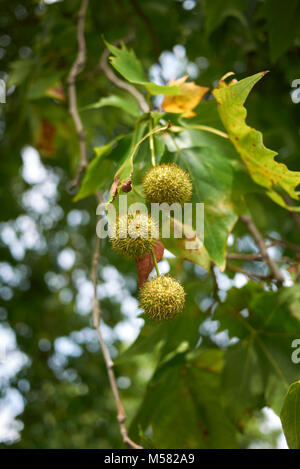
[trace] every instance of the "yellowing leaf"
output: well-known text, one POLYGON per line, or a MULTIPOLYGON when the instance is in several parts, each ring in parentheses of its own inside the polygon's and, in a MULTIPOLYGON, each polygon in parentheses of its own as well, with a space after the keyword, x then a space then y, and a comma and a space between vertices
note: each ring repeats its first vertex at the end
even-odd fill
POLYGON ((262 133, 247 125, 246 120, 247 112, 244 105, 249 93, 255 84, 264 76, 266 72, 261 72, 242 80, 238 82, 231 82, 228 86, 224 80, 229 74, 225 75, 218 86, 213 92, 218 104, 218 111, 224 126, 228 133, 230 139, 246 165, 251 176, 256 183, 266 188, 268 196, 275 202, 282 206, 291 210, 299 210, 299 207, 295 207, 287 206, 282 196, 284 192, 294 199, 299 200, 299 192, 295 190, 300 183, 300 172, 290 171, 285 164, 278 162, 274 159, 277 153, 265 147, 263 143, 263 138, 262 133))
POLYGON ((198 105, 202 98, 207 92, 210 88, 202 87, 197 85, 193 82, 186 82, 188 75, 186 75, 176 80, 172 80, 169 82, 169 86, 178 86, 179 92, 175 95, 166 95, 162 104, 162 107, 165 111, 177 113, 185 112, 182 116, 186 118, 196 115, 192 110, 198 105))

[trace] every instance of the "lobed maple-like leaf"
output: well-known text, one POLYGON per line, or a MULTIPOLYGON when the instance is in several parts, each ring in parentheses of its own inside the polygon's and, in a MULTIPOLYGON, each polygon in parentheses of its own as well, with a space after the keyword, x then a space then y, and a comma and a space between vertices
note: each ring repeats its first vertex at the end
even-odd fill
POLYGON ((266 188, 268 196, 274 201, 283 207, 293 210, 300 210, 300 207, 291 207, 287 205, 282 196, 284 192, 294 199, 299 200, 299 192, 295 190, 300 183, 300 172, 289 170, 286 165, 275 160, 276 152, 269 149, 264 146, 262 133, 255 129, 247 125, 246 120, 247 113, 244 104, 252 88, 267 72, 261 72, 237 82, 235 80, 227 85, 223 79, 213 92, 218 104, 218 112, 231 141, 239 154, 245 163, 253 180, 258 184, 266 188))

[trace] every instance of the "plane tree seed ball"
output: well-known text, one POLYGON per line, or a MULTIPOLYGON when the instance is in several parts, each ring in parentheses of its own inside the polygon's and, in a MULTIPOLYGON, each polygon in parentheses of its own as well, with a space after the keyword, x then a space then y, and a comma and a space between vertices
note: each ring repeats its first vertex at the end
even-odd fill
POLYGON ((182 205, 190 200, 192 193, 192 185, 189 174, 177 165, 172 163, 173 164, 162 164, 152 167, 146 174, 143 181, 143 189, 147 199, 151 203, 161 203, 165 202, 169 204, 178 203, 182 205))
POLYGON ((185 292, 183 287, 177 280, 170 276, 166 275, 153 278, 147 281, 142 288, 140 295, 140 306, 144 309, 145 313, 149 318, 157 321, 171 319, 177 316, 182 311, 185 301, 185 292))
POLYGON ((157 224, 153 220, 150 215, 142 214, 136 214, 132 215, 123 215, 118 218, 116 223, 115 232, 111 238, 112 248, 129 258, 139 258, 151 252, 159 236, 159 232, 157 224))

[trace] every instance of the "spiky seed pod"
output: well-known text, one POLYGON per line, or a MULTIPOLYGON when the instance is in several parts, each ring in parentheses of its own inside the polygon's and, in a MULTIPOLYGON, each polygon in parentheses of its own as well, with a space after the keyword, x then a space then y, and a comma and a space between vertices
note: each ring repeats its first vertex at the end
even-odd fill
POLYGON ((157 321, 171 319, 173 318, 182 311, 185 301, 185 292, 183 287, 177 280, 170 276, 166 275, 153 278, 147 281, 142 288, 140 295, 140 305, 144 310, 146 315, 150 318, 157 321))
POLYGON ((172 164, 162 164, 152 167, 146 174, 143 181, 143 189, 147 199, 151 203, 161 203, 165 202, 169 204, 180 203, 181 205, 190 200, 192 193, 192 184, 188 173, 175 164, 171 163, 172 164))
POLYGON ((127 257, 134 258, 138 258, 146 254, 150 253, 155 244, 156 241, 159 237, 159 232, 158 227, 150 215, 142 214, 137 214, 131 215, 122 215, 117 220, 114 234, 111 238, 112 247, 114 249, 127 257))

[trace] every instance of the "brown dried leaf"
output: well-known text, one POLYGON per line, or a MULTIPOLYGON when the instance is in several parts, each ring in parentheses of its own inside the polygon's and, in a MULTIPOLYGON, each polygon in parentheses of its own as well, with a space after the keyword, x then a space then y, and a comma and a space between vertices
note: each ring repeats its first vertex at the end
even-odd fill
MULTIPOLYGON (((141 288, 147 280, 149 275, 154 267, 153 258, 151 252, 142 257, 135 259, 137 267, 138 275, 138 280, 139 288, 141 288)), ((154 247, 154 253, 158 263, 162 258, 164 253, 164 247, 163 243, 158 239, 154 247)))

